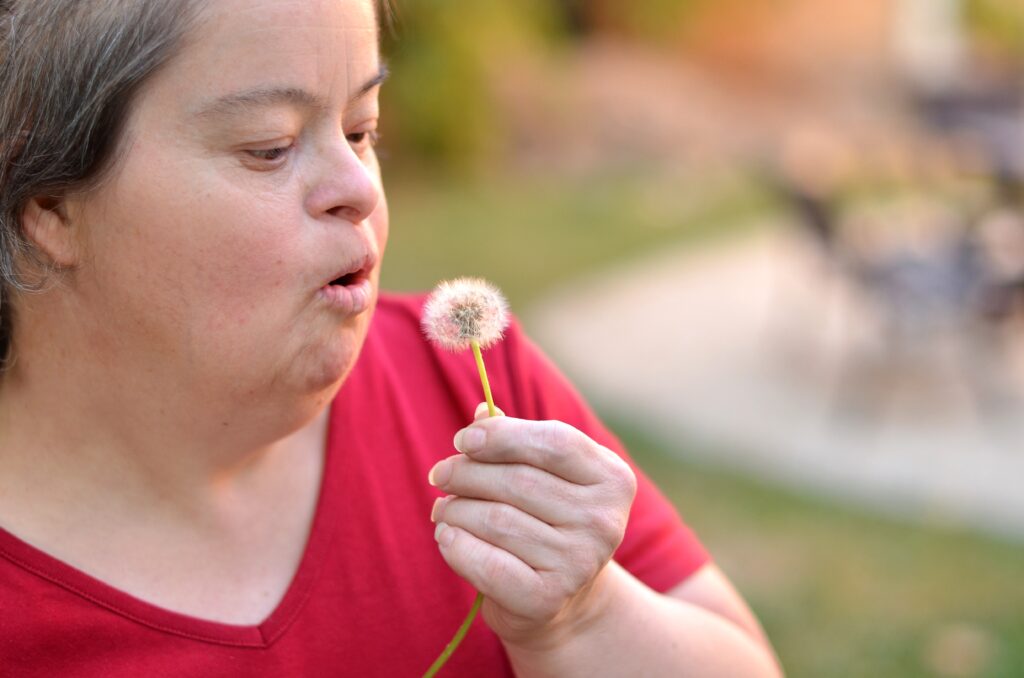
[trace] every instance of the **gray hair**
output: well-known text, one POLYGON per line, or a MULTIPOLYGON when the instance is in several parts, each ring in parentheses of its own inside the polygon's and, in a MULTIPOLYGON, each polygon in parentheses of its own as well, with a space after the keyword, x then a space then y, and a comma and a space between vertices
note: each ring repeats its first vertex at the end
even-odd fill
POLYGON ((141 85, 176 53, 195 18, 200 0, 0 0, 0 365, 9 358, 13 318, 9 304, 14 293, 39 289, 41 281, 28 279, 18 262, 31 261, 46 267, 46 262, 26 239, 19 220, 26 203, 34 197, 59 197, 95 186, 114 163, 129 108, 141 85))

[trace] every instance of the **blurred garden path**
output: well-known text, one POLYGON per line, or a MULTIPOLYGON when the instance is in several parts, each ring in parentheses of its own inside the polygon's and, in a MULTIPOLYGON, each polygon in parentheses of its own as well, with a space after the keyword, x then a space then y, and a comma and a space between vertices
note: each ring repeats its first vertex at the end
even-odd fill
POLYGON ((877 310, 848 284, 837 278, 791 230, 767 226, 742 239, 664 251, 568 286, 527 311, 524 321, 537 339, 598 407, 626 416, 674 450, 808 490, 925 521, 963 525, 1024 539, 1024 400, 1023 339, 998 352, 992 336, 962 331, 939 331, 910 342, 897 357, 883 334, 877 310))

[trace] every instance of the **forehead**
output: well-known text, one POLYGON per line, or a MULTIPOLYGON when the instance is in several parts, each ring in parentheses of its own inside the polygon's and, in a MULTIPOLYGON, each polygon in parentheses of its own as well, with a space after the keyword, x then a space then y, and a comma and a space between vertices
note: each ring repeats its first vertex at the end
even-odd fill
POLYGON ((380 71, 377 21, 373 0, 210 0, 199 15, 196 26, 162 79, 179 105, 191 106, 197 101, 239 90, 274 87, 304 89, 327 99, 343 99, 380 71))

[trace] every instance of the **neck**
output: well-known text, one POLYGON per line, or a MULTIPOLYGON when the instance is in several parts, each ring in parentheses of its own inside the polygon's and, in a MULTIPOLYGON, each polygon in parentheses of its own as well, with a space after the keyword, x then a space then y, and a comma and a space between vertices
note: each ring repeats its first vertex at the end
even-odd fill
POLYGON ((190 511, 278 476, 285 482, 295 473, 304 473, 308 464, 318 464, 325 441, 330 393, 313 394, 302 402, 271 402, 187 384, 170 375, 117 361, 77 360, 78 352, 64 351, 48 342, 17 342, 37 349, 19 354, 0 382, 0 476, 22 480, 35 479, 48 496, 63 494, 68 501, 98 500, 136 505, 145 498, 156 499, 190 511))

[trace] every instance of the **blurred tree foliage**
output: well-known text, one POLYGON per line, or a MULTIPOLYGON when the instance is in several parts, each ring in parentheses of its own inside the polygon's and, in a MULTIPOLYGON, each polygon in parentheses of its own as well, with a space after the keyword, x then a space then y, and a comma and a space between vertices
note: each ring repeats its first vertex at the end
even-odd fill
POLYGON ((508 123, 498 99, 496 81, 507 76, 511 69, 542 69, 558 62, 548 60, 569 45, 574 37, 596 32, 614 34, 654 44, 670 44, 683 36, 688 19, 712 0, 644 0, 636 3, 617 0, 474 0, 465 3, 454 0, 393 0, 398 20, 391 35, 385 35, 384 51, 392 67, 392 79, 384 89, 383 150, 402 159, 401 165, 436 171, 471 173, 501 157, 509 142, 508 123))
MULTIPOLYGON (((687 30, 693 23, 693 19, 709 5, 713 4, 713 0, 646 0, 630 2, 619 0, 563 0, 562 4, 572 6, 585 17, 585 25, 602 31, 622 34, 648 43, 673 45, 687 36, 687 30)), ((714 0, 719 4, 723 0, 714 0)))
MULTIPOLYGON (((594 34, 605 34, 669 48, 686 44, 707 13, 729 6, 740 12, 753 11, 747 0, 573 0, 393 0, 398 20, 392 35, 385 34, 385 52, 392 66, 393 77, 383 91, 383 155, 402 160, 394 166, 444 173, 469 174, 502 161, 514 136, 501 97, 515 96, 516 75, 540 73, 559 64, 552 57, 571 45, 574 38, 594 34)), ((1005 61, 1024 60, 1024 0, 963 0, 971 35, 1005 61)), ((775 4, 794 0, 772 0, 775 4)))
POLYGON ((556 49, 567 31, 556 4, 549 0, 474 0, 465 3, 452 0, 396 0, 397 23, 391 35, 385 35, 384 51, 394 74, 382 94, 384 102, 383 128, 385 153, 400 154, 403 160, 431 171, 470 172, 499 156, 507 142, 506 124, 496 98, 495 80, 504 77, 506 72, 556 49))
POLYGON ((977 37, 1003 53, 1008 59, 1024 59, 1024 3, 1020 0, 966 0, 966 14, 969 26, 977 37))

